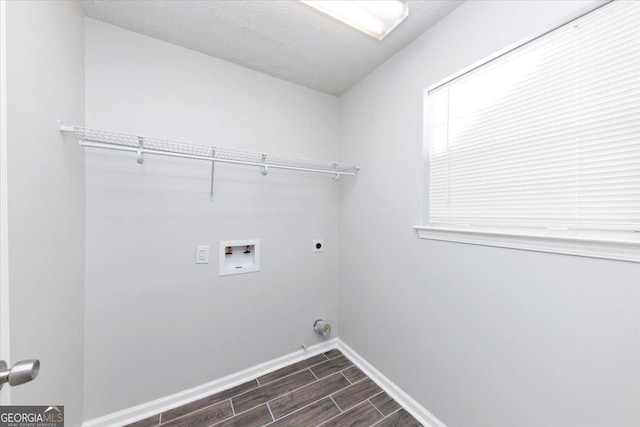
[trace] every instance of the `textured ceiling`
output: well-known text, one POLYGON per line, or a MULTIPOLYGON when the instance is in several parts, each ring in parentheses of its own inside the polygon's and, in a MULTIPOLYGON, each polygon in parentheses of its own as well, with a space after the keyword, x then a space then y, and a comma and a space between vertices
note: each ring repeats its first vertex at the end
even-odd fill
POLYGON ((459 5, 463 1, 408 1, 410 16, 382 41, 375 40, 341 23, 330 19, 295 0, 192 1, 164 0, 80 0, 86 16, 241 65, 286 80, 333 95, 341 95, 390 57, 459 5))

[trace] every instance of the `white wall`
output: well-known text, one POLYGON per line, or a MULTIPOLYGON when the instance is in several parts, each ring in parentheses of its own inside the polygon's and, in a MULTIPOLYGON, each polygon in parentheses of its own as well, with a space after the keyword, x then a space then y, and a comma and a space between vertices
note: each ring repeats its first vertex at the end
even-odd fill
POLYGON ((341 97, 341 157, 358 159, 363 166, 356 181, 341 196, 339 223, 340 252, 351 256, 339 258, 341 338, 450 427, 601 426, 630 427, 640 425, 640 304, 640 264, 422 240, 411 227, 422 222, 422 106, 424 89, 449 75, 536 32, 547 29, 592 3, 575 1, 490 2, 468 1, 341 97))
POLYGON ((10 325, 11 364, 23 359, 37 358, 41 360, 41 372, 36 381, 11 389, 11 405, 57 404, 65 406, 66 425, 79 426, 83 419, 83 327, 84 305, 84 185, 84 157, 81 149, 71 140, 62 136, 57 127, 57 120, 62 119, 82 124, 84 117, 84 16, 77 2, 6 1, 7 157, 9 265, 10 325))
MULTIPOLYGON (((314 344, 321 339, 311 330, 314 319, 323 317, 337 326, 337 216, 339 189, 328 177, 273 170, 263 178, 258 169, 217 164, 215 202, 208 201, 210 164, 148 156, 144 165, 137 165, 133 154, 86 150, 87 225, 86 348, 86 420, 192 387, 299 349, 301 343, 314 344), (218 277, 218 241, 261 238, 262 271, 243 275, 218 277), (197 244, 211 245, 210 264, 194 265, 197 244), (325 238, 326 252, 313 254, 311 249, 313 238, 325 238)), ((88 126, 210 145, 332 161, 337 159, 339 134, 338 99, 225 62, 99 22, 86 19, 86 121, 88 126)))

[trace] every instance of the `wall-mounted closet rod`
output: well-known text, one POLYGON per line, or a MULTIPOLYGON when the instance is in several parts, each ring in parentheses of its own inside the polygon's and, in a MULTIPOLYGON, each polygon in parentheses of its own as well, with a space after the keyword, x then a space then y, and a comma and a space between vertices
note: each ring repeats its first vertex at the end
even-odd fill
POLYGON ((269 168, 328 174, 336 181, 342 176, 355 176, 360 167, 356 165, 341 165, 337 163, 300 159, 284 156, 273 155, 209 146, 192 144, 156 138, 74 126, 59 123, 60 131, 73 133, 78 139, 81 146, 91 148, 97 148, 136 153, 137 163, 144 163, 144 154, 149 154, 207 161, 211 162, 211 179, 210 196, 213 201, 213 190, 215 167, 216 162, 259 167, 263 176, 267 174, 269 168))
POLYGON ((119 146, 106 143, 102 143, 84 140, 80 140, 78 144, 84 147, 106 149, 131 152, 135 153, 140 152, 144 154, 152 154, 166 156, 192 159, 243 165, 262 167, 266 166, 270 168, 292 170, 327 174, 343 176, 355 176, 357 172, 345 172, 307 168, 281 165, 268 163, 262 163, 216 158, 204 156, 176 153, 158 150, 143 148, 139 148, 124 146, 119 146))

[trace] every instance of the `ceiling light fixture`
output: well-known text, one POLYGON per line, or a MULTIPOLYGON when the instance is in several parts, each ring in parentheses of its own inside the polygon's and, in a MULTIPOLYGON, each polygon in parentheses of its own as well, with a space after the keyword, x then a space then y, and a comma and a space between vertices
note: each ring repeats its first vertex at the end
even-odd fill
POLYGON ((351 1, 335 0, 331 1, 309 0, 299 0, 303 3, 352 27, 376 39, 381 40, 387 35, 408 16, 408 5, 403 1, 397 0, 351 1))

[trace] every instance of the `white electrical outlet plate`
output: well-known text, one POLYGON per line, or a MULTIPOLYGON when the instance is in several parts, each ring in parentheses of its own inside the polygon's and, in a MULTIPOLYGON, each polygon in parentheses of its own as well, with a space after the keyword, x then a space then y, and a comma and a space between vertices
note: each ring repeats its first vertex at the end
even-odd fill
POLYGON ((322 239, 316 239, 314 240, 313 241, 313 246, 312 248, 313 252, 323 252, 324 250, 324 240, 322 239))
POLYGON ((209 261, 209 246, 207 245, 199 245, 197 246, 196 255, 196 264, 207 264, 209 261))

